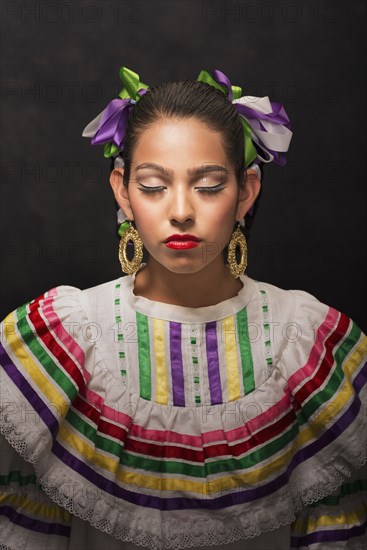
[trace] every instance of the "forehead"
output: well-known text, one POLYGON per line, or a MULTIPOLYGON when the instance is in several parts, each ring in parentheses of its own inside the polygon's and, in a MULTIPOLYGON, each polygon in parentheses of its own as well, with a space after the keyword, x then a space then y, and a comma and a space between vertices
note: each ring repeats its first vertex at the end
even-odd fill
POLYGON ((146 162, 164 162, 167 166, 179 162, 193 164, 200 162, 210 163, 213 162, 225 165, 229 163, 223 146, 221 133, 209 128, 205 123, 195 118, 184 119, 174 118, 165 118, 158 120, 149 127, 143 131, 138 140, 133 155, 133 159, 135 163, 146 162))

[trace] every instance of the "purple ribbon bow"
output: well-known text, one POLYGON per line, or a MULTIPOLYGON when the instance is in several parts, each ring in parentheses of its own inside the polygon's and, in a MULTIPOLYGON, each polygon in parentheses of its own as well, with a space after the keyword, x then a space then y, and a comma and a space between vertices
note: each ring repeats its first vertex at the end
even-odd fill
MULTIPOLYGON (((130 111, 136 102, 136 101, 130 98, 122 99, 118 98, 112 100, 107 106, 104 111, 95 134, 91 141, 92 145, 112 142, 115 146, 120 148, 125 134, 130 111)), ((146 89, 142 89, 137 92, 141 96, 145 94, 148 90, 146 89)))
MULTIPOLYGON (((292 130, 289 118, 282 104, 278 102, 270 102, 273 111, 268 114, 260 112, 240 103, 233 103, 238 113, 246 118, 252 129, 256 134, 255 128, 251 125, 251 120, 257 120, 262 131, 268 132, 268 131, 261 122, 262 120, 271 122, 274 124, 282 125, 288 129, 292 130)), ((228 100, 232 102, 232 86, 229 78, 224 73, 219 70, 214 70, 212 74, 214 79, 218 84, 226 86, 228 92, 227 96, 228 100)), ((274 158, 274 162, 283 167, 286 163, 286 157, 284 152, 280 152, 269 149, 261 140, 258 135, 259 144, 263 149, 269 152, 274 158)))

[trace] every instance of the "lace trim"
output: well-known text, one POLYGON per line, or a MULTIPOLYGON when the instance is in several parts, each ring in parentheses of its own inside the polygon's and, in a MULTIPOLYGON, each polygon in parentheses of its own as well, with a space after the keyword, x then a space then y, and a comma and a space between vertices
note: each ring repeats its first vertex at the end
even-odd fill
MULTIPOLYGON (((26 550, 41 549, 46 548, 41 544, 45 542, 42 538, 43 533, 37 533, 37 538, 29 537, 29 531, 24 533, 19 533, 17 526, 10 522, 7 523, 1 526, 1 539, 9 541, 5 544, 0 542, 0 550, 26 550)), ((47 539, 47 550, 67 550, 69 546, 69 538, 65 538, 65 545, 61 545, 59 540, 54 546, 52 543, 52 536, 47 539)))

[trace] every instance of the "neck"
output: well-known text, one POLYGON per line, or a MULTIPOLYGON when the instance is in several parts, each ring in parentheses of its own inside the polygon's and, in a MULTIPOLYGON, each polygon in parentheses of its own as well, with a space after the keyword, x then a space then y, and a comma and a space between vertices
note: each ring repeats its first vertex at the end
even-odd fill
POLYGON ((142 296, 152 300, 175 305, 194 308, 210 306, 236 296, 243 286, 239 278, 235 279, 223 262, 221 257, 218 262, 212 262, 196 273, 181 274, 170 271, 150 257, 146 266, 137 273, 135 278, 134 295, 142 296))

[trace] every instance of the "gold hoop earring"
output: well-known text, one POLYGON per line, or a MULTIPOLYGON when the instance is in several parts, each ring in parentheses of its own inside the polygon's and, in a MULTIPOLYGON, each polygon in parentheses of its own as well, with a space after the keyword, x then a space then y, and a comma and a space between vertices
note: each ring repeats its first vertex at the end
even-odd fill
POLYGON ((244 274, 247 266, 247 244, 246 239, 240 229, 240 223, 232 235, 230 242, 228 246, 228 266, 233 276, 236 278, 244 274), (239 246, 241 254, 240 262, 237 264, 236 257, 236 247, 239 246))
POLYGON ((132 226, 130 222, 123 222, 120 226, 118 233, 121 237, 119 247, 119 258, 122 270, 124 272, 130 275, 139 270, 143 257, 143 242, 137 230, 132 226), (132 241, 134 246, 134 255, 131 261, 127 257, 127 246, 129 241, 132 241))

